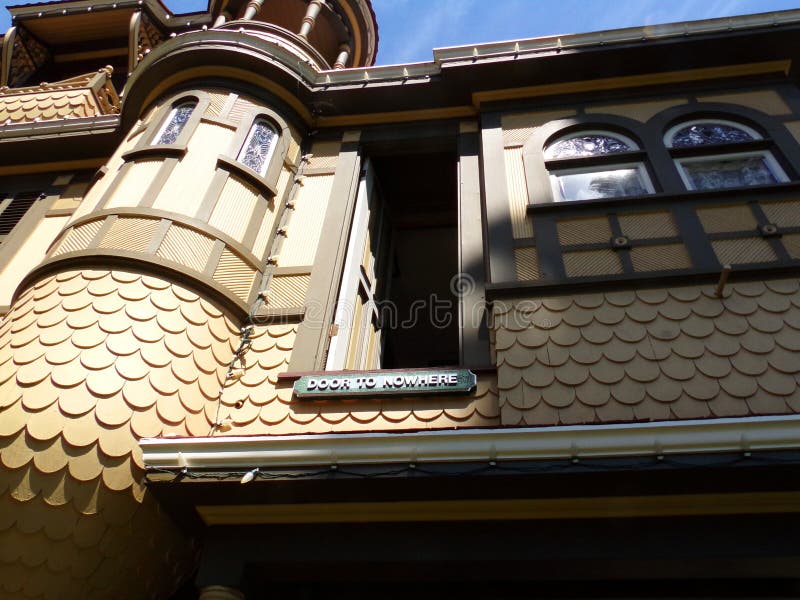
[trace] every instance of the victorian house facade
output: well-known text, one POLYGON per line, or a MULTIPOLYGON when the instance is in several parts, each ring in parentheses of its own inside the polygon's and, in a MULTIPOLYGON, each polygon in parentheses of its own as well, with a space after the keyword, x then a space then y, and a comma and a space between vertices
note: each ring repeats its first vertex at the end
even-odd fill
POLYGON ((800 10, 434 50, 433 62, 374 67, 379 32, 369 0, 211 0, 205 12, 175 16, 157 0, 65 0, 10 7, 14 23, 2 40, 0 110, 0 598, 71 598, 464 597, 765 597, 798 594, 800 517, 800 91, 798 81, 800 10))

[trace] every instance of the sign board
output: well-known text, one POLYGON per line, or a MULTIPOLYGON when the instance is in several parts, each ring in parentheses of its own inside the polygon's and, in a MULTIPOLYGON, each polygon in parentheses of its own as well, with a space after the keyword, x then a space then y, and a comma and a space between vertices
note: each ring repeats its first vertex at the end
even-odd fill
POLYGON ((324 373, 302 376, 294 384, 294 392, 300 398, 327 398, 368 396, 409 395, 467 393, 476 387, 476 375, 467 369, 435 369, 433 370, 400 370, 324 373))

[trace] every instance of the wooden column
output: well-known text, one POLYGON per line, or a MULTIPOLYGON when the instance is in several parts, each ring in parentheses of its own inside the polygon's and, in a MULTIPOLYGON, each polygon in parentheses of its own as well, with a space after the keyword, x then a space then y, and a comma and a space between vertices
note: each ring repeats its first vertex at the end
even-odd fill
POLYGON ((350 55, 350 48, 348 43, 342 43, 339 48, 339 53, 333 67, 335 69, 342 69, 346 68, 350 55))
POLYGON ((231 17, 229 13, 225 12, 221 12, 216 19, 212 27, 215 28, 219 27, 227 22, 231 17))
POLYGON ((304 17, 303 17, 299 35, 306 39, 313 29, 317 18, 322 8, 325 4, 325 0, 311 0, 304 17))
POLYGON ((260 10, 263 5, 265 0, 250 0, 248 3, 244 13, 242 17, 243 20, 251 20, 260 10))

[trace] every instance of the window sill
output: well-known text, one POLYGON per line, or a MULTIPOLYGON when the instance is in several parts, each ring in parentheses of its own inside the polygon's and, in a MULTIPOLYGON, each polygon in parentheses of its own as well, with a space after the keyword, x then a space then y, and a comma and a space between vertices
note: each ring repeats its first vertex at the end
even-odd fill
POLYGON ((181 158, 187 153, 187 144, 162 144, 160 145, 150 145, 134 149, 123 154, 122 159, 127 162, 144 158, 163 158, 174 157, 181 158))
POLYGON ((255 186, 260 193, 268 198, 277 196, 277 191, 274 186, 269 183, 266 178, 248 167, 229 157, 224 155, 218 155, 218 165, 235 174, 255 186))
POLYGON ((649 204, 670 204, 693 199, 720 198, 739 198, 743 195, 751 193, 756 194, 761 198, 772 193, 779 194, 788 191, 800 190, 800 180, 781 183, 758 186, 733 187, 713 190, 683 190, 679 192, 658 193, 624 197, 569 201, 553 202, 544 202, 527 205, 528 214, 543 214, 567 211, 573 209, 588 208, 641 207, 645 207, 649 204))

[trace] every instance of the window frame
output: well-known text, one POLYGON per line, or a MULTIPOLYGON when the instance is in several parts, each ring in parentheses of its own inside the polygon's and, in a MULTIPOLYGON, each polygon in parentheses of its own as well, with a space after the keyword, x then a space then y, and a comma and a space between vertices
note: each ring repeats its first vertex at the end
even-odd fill
POLYGON ((663 192, 662 174, 654 169, 650 149, 652 142, 644 133, 641 122, 617 114, 593 113, 554 120, 537 127, 522 145, 523 171, 527 196, 527 209, 531 211, 573 204, 622 201, 640 197, 646 198, 663 192), (561 200, 555 189, 550 175, 584 167, 588 170, 610 169, 616 165, 627 165, 636 164, 647 193, 640 196, 625 196, 580 200, 561 200), (547 149, 560 141, 586 134, 597 134, 611 136, 632 146, 632 150, 589 156, 546 159, 547 149))
POLYGON ((280 133, 273 120, 261 115, 259 115, 252 120, 246 136, 237 154, 236 159, 240 164, 265 178, 270 169, 271 162, 274 156, 281 137, 280 133), (257 171, 245 163, 243 159, 245 154, 252 139, 256 132, 256 128, 259 123, 264 123, 272 131, 274 138, 272 143, 264 160, 262 167, 257 171))
POLYGON ((613 196, 602 196, 595 198, 566 198, 560 191, 559 177, 589 173, 600 173, 617 170, 632 169, 636 171, 642 186, 646 191, 644 195, 650 195, 655 193, 648 171, 643 161, 632 162, 604 164, 595 164, 590 166, 548 169, 554 203, 560 204, 590 200, 609 200, 642 196, 642 194, 633 194, 613 196))
POLYGON ((765 185, 774 185, 791 181, 790 176, 773 153, 771 140, 757 128, 742 121, 711 116, 706 118, 694 118, 673 120, 664 133, 662 139, 664 147, 668 153, 686 191, 699 192, 707 192, 719 189, 746 189, 752 187, 759 187, 759 184, 704 189, 696 187, 685 167, 686 164, 710 162, 728 159, 755 157, 762 157, 776 181, 765 185), (724 125, 738 129, 748 134, 752 139, 732 142, 713 142, 677 147, 673 145, 675 134, 686 128, 701 124, 724 125))
POLYGON ((652 177, 646 163, 646 154, 641 145, 631 136, 613 130, 594 128, 578 128, 548 139, 543 145, 541 151, 550 186, 551 202, 559 204, 594 200, 609 200, 655 194, 656 192, 652 177), (647 191, 643 194, 638 194, 581 199, 564 197, 558 178, 567 175, 612 171, 619 169, 635 169, 643 188, 647 191), (589 135, 607 136, 616 139, 627 145, 629 149, 624 151, 558 158, 547 157, 551 148, 563 141, 589 135))
POLYGON ((196 97, 184 97, 170 103, 170 108, 166 115, 160 121, 160 126, 150 140, 148 145, 154 147, 173 146, 185 139, 184 133, 192 123, 192 119, 198 111, 199 101, 196 97), (192 105, 192 110, 186 121, 181 128, 174 142, 159 142, 162 137, 180 108, 188 105, 192 105))
POLYGON ((769 150, 757 150, 751 151, 727 153, 724 152, 697 156, 677 157, 673 158, 674 162, 687 191, 713 191, 717 189, 733 189, 740 188, 757 187, 757 185, 749 186, 733 186, 722 188, 696 188, 685 168, 685 163, 702 163, 730 159, 758 157, 762 157, 776 181, 765 185, 773 185, 790 181, 788 176, 780 164, 769 150))
POLYGON ((292 137, 292 132, 287 122, 276 112, 268 108, 260 107, 243 116, 229 147, 226 152, 219 155, 217 159, 217 166, 255 185, 259 192, 269 199, 273 198, 277 193, 277 185, 290 148, 290 141, 292 137), (276 135, 275 140, 262 172, 255 171, 240 160, 256 124, 259 120, 263 120, 272 128, 276 135))
POLYGON ((189 92, 184 91, 165 98, 160 98, 156 103, 161 105, 148 107, 141 115, 147 115, 149 110, 154 112, 144 122, 133 128, 129 134, 129 138, 143 132, 133 148, 124 153, 122 157, 125 164, 141 159, 152 157, 171 157, 182 158, 188 150, 188 143, 199 125, 210 102, 210 98, 205 92, 198 90, 189 92), (173 144, 160 144, 156 143, 168 124, 172 114, 179 106, 191 102, 196 103, 192 113, 173 144))

